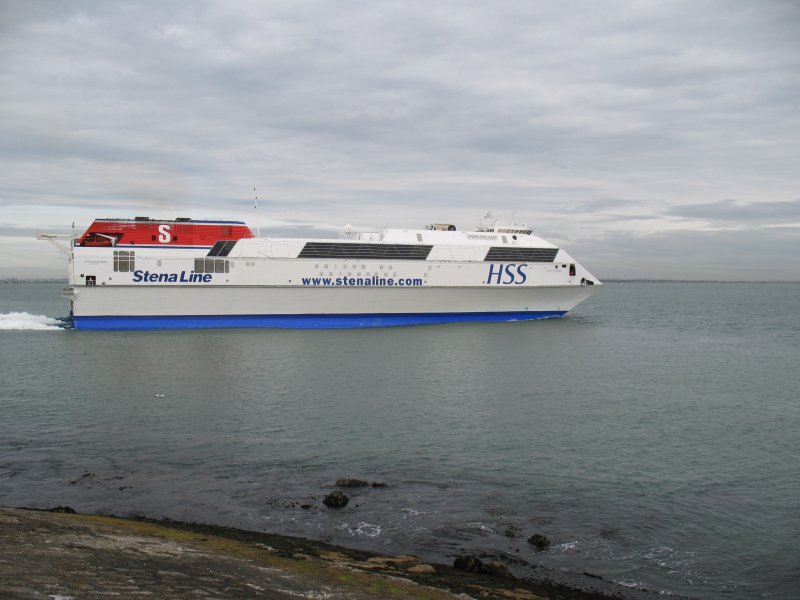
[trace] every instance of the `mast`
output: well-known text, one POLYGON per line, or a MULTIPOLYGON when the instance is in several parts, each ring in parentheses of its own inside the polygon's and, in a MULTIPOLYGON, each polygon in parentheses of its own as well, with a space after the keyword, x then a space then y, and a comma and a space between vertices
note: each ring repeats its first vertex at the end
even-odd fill
POLYGON ((256 192, 256 187, 254 187, 254 208, 256 223, 256 233, 257 237, 260 237, 260 227, 258 209, 258 198, 256 192))

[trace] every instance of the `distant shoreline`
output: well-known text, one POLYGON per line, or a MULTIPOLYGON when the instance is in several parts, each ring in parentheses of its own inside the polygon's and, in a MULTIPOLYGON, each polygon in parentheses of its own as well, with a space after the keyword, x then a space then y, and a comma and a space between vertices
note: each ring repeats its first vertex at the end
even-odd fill
POLYGON ((607 279, 601 279, 602 283, 704 283, 727 284, 743 283, 762 284, 799 284, 800 280, 768 280, 764 281, 760 280, 701 280, 679 279, 617 279, 609 278, 607 279))
POLYGON ((67 284, 69 280, 60 278, 46 278, 28 279, 8 278, 0 279, 0 284, 19 284, 42 283, 56 283, 67 284))

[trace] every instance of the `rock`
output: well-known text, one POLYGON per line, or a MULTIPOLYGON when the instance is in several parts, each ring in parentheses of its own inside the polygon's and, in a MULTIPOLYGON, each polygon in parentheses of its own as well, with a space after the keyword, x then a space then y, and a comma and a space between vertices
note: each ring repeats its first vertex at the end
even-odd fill
POLYGON ((58 513, 77 514, 77 511, 68 506, 57 506, 48 510, 49 512, 58 513))
POLYGON ((352 488, 369 487, 369 482, 364 480, 343 478, 337 480, 335 484, 337 487, 352 488))
POLYGON ((454 568, 469 572, 478 573, 482 572, 483 567, 483 563, 478 557, 470 555, 464 555, 456 558, 453 564, 454 568))
POLYGON ((528 543, 534 546, 538 549, 543 549, 551 545, 551 540, 546 536, 536 533, 538 534, 534 534, 528 538, 528 543))
POLYGON ((291 557, 297 560, 308 560, 312 558, 310 555, 302 553, 293 553, 291 557))
POLYGON ((494 561, 490 561, 483 564, 482 572, 489 575, 496 577, 501 577, 512 578, 513 576, 506 565, 500 562, 494 561))
POLYGON ((344 563, 349 561, 350 559, 348 556, 340 552, 334 551, 320 553, 318 558, 332 562, 337 563, 344 563))
POLYGON ((374 488, 383 488, 387 487, 387 484, 382 482, 373 482, 369 485, 374 488))
POLYGON ((310 504, 304 504, 300 505, 300 508, 306 510, 310 510, 312 507, 312 505, 310 504))
POLYGON ((418 564, 408 568, 407 571, 411 573, 424 574, 434 574, 437 572, 433 566, 426 564, 418 564))
POLYGON ((513 576, 507 567, 502 563, 494 561, 490 561, 485 563, 481 561, 478 557, 470 555, 464 555, 456 558, 453 565, 457 569, 474 573, 480 573, 496 577, 504 577, 513 578, 513 576))
POLYGON ((381 565, 387 567, 406 568, 418 565, 420 561, 417 557, 408 555, 402 555, 400 556, 393 556, 387 557, 381 556, 368 558, 367 562, 381 565))
POLYGON ((323 504, 330 508, 340 508, 345 506, 349 503, 349 499, 343 492, 335 491, 325 496, 323 500, 323 504))
POLYGON ((375 571, 375 572, 384 570, 386 566, 381 564, 365 561, 349 561, 341 563, 341 564, 350 568, 371 571, 375 571))

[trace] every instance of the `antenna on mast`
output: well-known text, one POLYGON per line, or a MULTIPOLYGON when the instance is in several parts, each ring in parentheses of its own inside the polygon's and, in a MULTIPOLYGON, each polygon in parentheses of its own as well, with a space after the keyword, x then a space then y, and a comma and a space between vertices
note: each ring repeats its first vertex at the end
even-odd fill
POLYGON ((256 218, 256 222, 257 236, 260 237, 260 228, 258 210, 258 198, 256 192, 256 187, 254 187, 254 209, 256 218))

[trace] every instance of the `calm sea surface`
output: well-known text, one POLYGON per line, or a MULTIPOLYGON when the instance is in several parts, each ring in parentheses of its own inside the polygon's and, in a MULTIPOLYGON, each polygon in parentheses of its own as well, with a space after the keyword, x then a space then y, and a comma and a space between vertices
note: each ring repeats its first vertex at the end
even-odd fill
POLYGON ((68 310, 57 284, 0 284, 0 327, 28 327, 0 332, 0 501, 1 505, 43 507, 66 504, 79 511, 175 518, 299 535, 377 551, 411 552, 432 560, 449 561, 461 551, 496 554, 559 570, 589 572, 623 584, 705 599, 798 598, 800 589, 800 284, 610 283, 566 319, 512 324, 465 324, 392 329, 328 331, 250 330, 124 333, 86 333, 47 327, 47 320, 32 315, 65 316, 68 310), (351 505, 339 511, 325 510, 320 501, 340 476, 387 482, 386 489, 349 490, 351 505), (525 539, 538 531, 554 540, 548 551, 535 552, 525 539))

